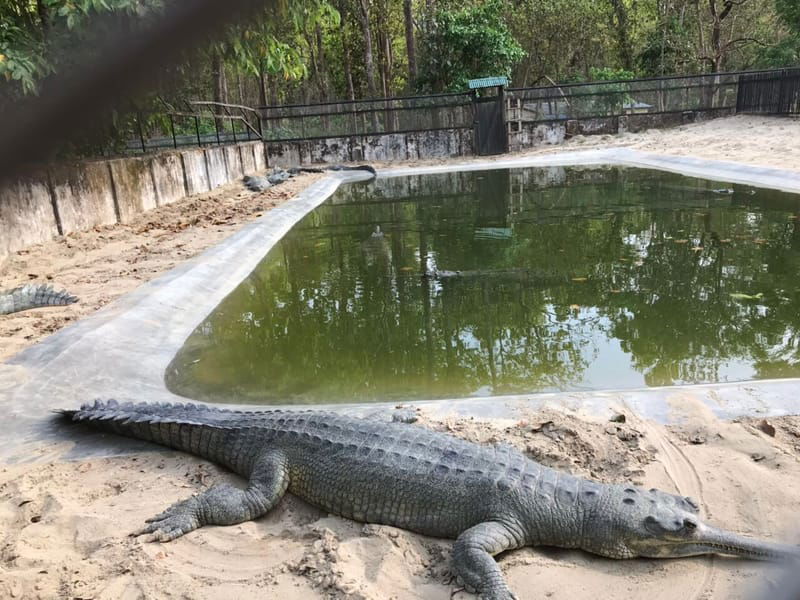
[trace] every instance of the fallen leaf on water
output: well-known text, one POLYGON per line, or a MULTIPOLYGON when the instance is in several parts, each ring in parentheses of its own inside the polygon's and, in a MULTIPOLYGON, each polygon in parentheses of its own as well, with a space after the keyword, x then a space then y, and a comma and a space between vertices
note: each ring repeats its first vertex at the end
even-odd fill
POLYGON ((729 243, 733 240, 727 238, 725 239, 721 239, 720 242, 723 243, 729 243))
POLYGON ((414 267, 406 266, 402 267, 398 270, 405 272, 411 271, 415 268, 414 267))
POLYGON ((701 246, 695 246, 690 249, 693 251, 702 251, 703 249, 703 247, 701 246))
POLYGON ((767 242, 767 240, 759 238, 752 240, 757 244, 763 244, 767 242))
POLYGON ((611 293, 615 293, 613 294, 621 293, 621 290, 619 289, 612 289, 608 291, 611 293))
POLYGON ((689 242, 689 240, 687 239, 677 239, 673 241, 678 244, 684 244, 689 242))
POLYGON ((636 266, 641 266, 645 263, 641 260, 638 260, 633 263, 636 266))
POLYGON ((743 293, 730 293, 731 298, 739 300, 757 300, 763 298, 764 294, 762 293, 758 293, 754 295, 747 294, 743 293))
POLYGON ((580 309, 580 305, 576 304, 572 304, 568 307, 573 310, 578 310, 580 309))
POLYGON ((799 219, 798 218, 798 216, 796 215, 789 215, 788 219, 793 220, 799 219))
POLYGON ((576 277, 572 278, 573 283, 574 282, 583 282, 588 281, 588 278, 586 277, 576 277))

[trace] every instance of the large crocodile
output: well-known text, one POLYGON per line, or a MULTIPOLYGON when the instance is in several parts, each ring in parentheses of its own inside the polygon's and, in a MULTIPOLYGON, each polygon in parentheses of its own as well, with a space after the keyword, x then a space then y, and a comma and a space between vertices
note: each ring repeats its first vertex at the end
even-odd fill
POLYGON ((4 315, 40 307, 68 305, 77 302, 78 298, 69 294, 65 290, 57 291, 50 284, 27 284, 7 291, 0 291, 0 315, 4 315))
POLYGON ((271 510, 287 491, 334 514, 359 521, 391 525, 432 536, 456 539, 452 555, 452 568, 466 586, 486 600, 514 599, 493 557, 503 551, 533 544, 577 548, 612 558, 679 557, 713 553, 765 560, 797 560, 800 556, 795 546, 759 541, 716 528, 698 518, 698 503, 686 497, 625 485, 602 484, 544 467, 508 446, 482 446, 414 425, 357 418, 319 411, 281 411, 241 412, 188 404, 120 404, 112 400, 61 412, 67 417, 112 432, 161 444, 210 459, 249 479, 245 490, 224 483, 176 504, 151 519, 137 535, 148 535, 150 540, 167 542, 207 524, 228 525, 255 519, 271 510))

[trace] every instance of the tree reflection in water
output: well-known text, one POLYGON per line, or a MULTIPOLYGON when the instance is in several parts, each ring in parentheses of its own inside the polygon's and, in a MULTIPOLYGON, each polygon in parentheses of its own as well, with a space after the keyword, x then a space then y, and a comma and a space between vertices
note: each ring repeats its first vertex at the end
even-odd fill
POLYGON ((800 312, 798 198, 790 194, 723 184, 652 171, 620 168, 551 168, 454 173, 385 179, 342 187, 330 200, 303 219, 267 256, 260 266, 198 327, 167 371, 167 383, 174 392, 199 399, 272 403, 352 401, 446 397, 722 381, 798 375, 800 312))

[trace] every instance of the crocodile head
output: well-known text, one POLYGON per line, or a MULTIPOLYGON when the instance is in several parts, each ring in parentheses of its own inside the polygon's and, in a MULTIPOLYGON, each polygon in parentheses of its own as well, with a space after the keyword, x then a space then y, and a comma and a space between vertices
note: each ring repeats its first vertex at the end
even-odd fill
POLYGON ((586 549, 614 558, 648 557, 655 558, 673 558, 709 554, 718 554, 736 556, 757 560, 800 561, 800 549, 796 546, 760 541, 713 527, 698 518, 699 506, 692 498, 673 495, 653 489, 649 491, 632 487, 615 486, 609 495, 609 521, 598 517, 596 526, 599 531, 606 530, 606 540, 599 540, 590 535, 586 549))

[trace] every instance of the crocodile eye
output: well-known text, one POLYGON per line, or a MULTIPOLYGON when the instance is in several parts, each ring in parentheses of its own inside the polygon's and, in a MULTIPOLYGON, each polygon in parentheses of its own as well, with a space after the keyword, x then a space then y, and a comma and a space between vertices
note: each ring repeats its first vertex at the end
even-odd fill
POLYGON ((697 523, 692 520, 688 519, 685 519, 683 524, 686 529, 693 530, 697 528, 697 523))

